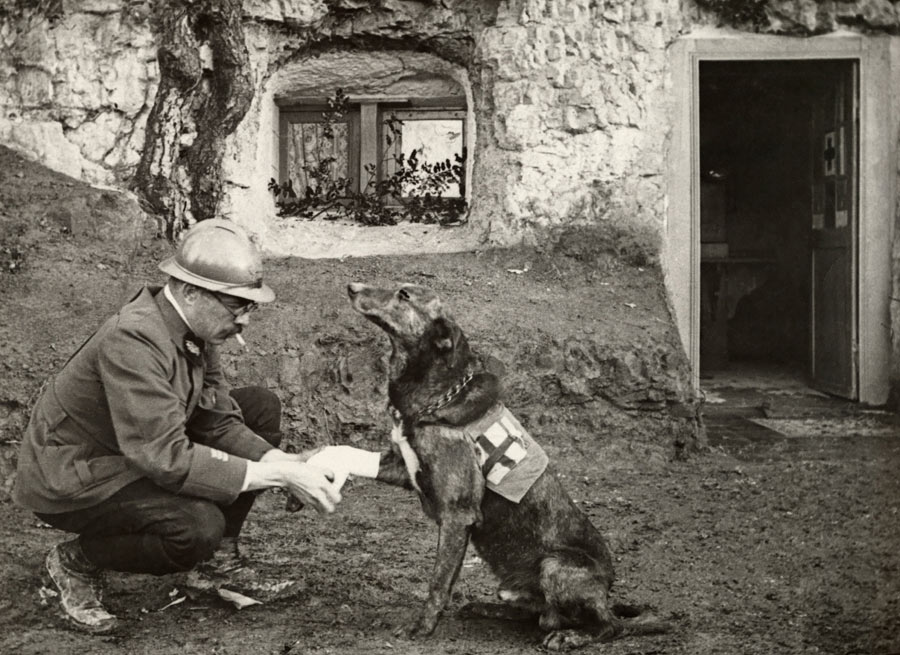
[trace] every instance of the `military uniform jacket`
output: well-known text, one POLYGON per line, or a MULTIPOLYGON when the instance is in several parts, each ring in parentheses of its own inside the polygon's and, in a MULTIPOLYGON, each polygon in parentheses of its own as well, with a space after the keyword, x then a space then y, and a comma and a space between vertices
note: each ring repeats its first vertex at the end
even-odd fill
POLYGON ((19 504, 38 513, 58 513, 91 507, 132 482, 145 477, 173 493, 204 498, 224 505, 233 501, 241 491, 248 460, 258 460, 273 447, 243 424, 242 416, 225 383, 215 346, 186 344, 187 326, 158 287, 147 287, 99 328, 43 389, 23 435, 13 498, 19 504))

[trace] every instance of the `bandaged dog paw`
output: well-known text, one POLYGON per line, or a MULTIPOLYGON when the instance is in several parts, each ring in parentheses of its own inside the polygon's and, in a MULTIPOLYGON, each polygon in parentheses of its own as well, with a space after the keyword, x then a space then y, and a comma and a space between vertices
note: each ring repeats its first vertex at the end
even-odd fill
POLYGON ((335 482, 339 487, 343 485, 348 475, 352 475, 360 477, 375 478, 378 473, 380 461, 380 453, 365 450, 344 445, 339 446, 327 446, 307 460, 307 464, 333 470, 335 474, 335 482))

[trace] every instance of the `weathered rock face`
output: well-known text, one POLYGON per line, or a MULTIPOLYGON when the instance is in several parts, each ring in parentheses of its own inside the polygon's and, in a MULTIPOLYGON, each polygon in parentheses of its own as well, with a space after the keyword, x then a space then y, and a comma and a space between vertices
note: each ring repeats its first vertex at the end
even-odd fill
POLYGON ((5 109, 0 119, 0 142, 16 149, 56 170, 93 183, 122 184, 137 163, 143 139, 144 120, 153 100, 157 78, 156 48, 147 26, 147 8, 135 3, 105 2, 79 2, 80 7, 52 17, 29 11, 5 16, 0 26, 0 100, 5 109))
POLYGON ((865 0, 858 0, 818 2, 814 0, 771 0, 767 2, 747 2, 743 0, 695 0, 696 4, 712 12, 721 24, 738 26, 744 24, 750 24, 763 31, 784 34, 819 34, 848 28, 896 33, 900 24, 900 16, 895 3, 865 0))
MULTIPOLYGON (((274 245, 303 254, 303 238, 291 239, 277 218, 266 184, 277 164, 277 98, 305 90, 341 86, 346 92, 384 94, 407 87, 426 72, 461 85, 472 113, 471 225, 474 232, 498 244, 538 238, 547 227, 606 221, 648 234, 660 231, 666 200, 664 179, 671 89, 667 48, 680 34, 703 24, 730 24, 747 15, 747 4, 724 0, 599 2, 583 0, 520 0, 508 3, 460 1, 440 3, 294 0, 286 2, 245 0, 243 27, 255 89, 254 101, 235 134, 228 138, 221 209, 274 245)), ((134 173, 144 138, 145 122, 159 83, 156 45, 150 24, 151 2, 96 1, 66 4, 55 16, 27 10, 5 14, 0 34, 4 65, 0 70, 0 101, 8 109, 0 119, 0 140, 59 170, 92 182, 124 185, 134 173)), ((775 33, 819 33, 845 28, 896 31, 900 23, 894 4, 876 1, 832 2, 774 1, 752 5, 764 20, 756 28, 775 33)))
POLYGON ((500 214, 508 220, 491 220, 491 233, 500 240, 550 224, 608 221, 635 226, 659 223, 663 213, 663 156, 666 133, 664 115, 667 72, 666 46, 682 26, 676 3, 652 2, 631 3, 527 2, 516 5, 482 36, 480 53, 492 77, 491 128, 496 146, 487 154, 493 165, 488 169, 496 187, 505 190, 500 214))

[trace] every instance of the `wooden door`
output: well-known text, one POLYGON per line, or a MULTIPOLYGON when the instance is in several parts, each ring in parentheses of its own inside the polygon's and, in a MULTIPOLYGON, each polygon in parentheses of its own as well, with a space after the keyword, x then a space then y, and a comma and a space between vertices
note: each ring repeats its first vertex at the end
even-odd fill
POLYGON ((811 244, 811 278, 812 282, 811 323, 811 380, 815 388, 839 396, 854 399, 858 397, 857 316, 857 261, 856 246, 858 215, 857 209, 858 147, 858 63, 850 61, 830 64, 831 73, 823 76, 813 107, 813 154, 811 244))

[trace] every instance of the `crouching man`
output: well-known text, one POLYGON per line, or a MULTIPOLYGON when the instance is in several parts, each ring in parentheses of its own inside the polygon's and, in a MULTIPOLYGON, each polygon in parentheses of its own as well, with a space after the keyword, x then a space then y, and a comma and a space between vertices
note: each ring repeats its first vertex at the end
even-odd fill
POLYGON ((260 256, 244 233, 228 220, 212 219, 200 222, 186 234, 175 255, 159 265, 169 277, 165 287, 146 287, 107 321, 74 353, 62 369, 45 384, 22 439, 14 500, 54 527, 78 535, 53 547, 44 559, 48 575, 57 588, 64 615, 76 627, 95 633, 112 632, 118 620, 101 605, 100 574, 106 570, 160 575, 189 570, 204 562, 209 575, 226 574, 238 557, 237 536, 259 490, 281 486, 322 512, 332 512, 340 499, 340 483, 329 468, 306 463, 306 456, 279 451, 281 407, 276 395, 263 388, 227 389, 216 349, 227 339, 241 333, 257 304, 271 302, 275 293, 262 281, 260 256))

